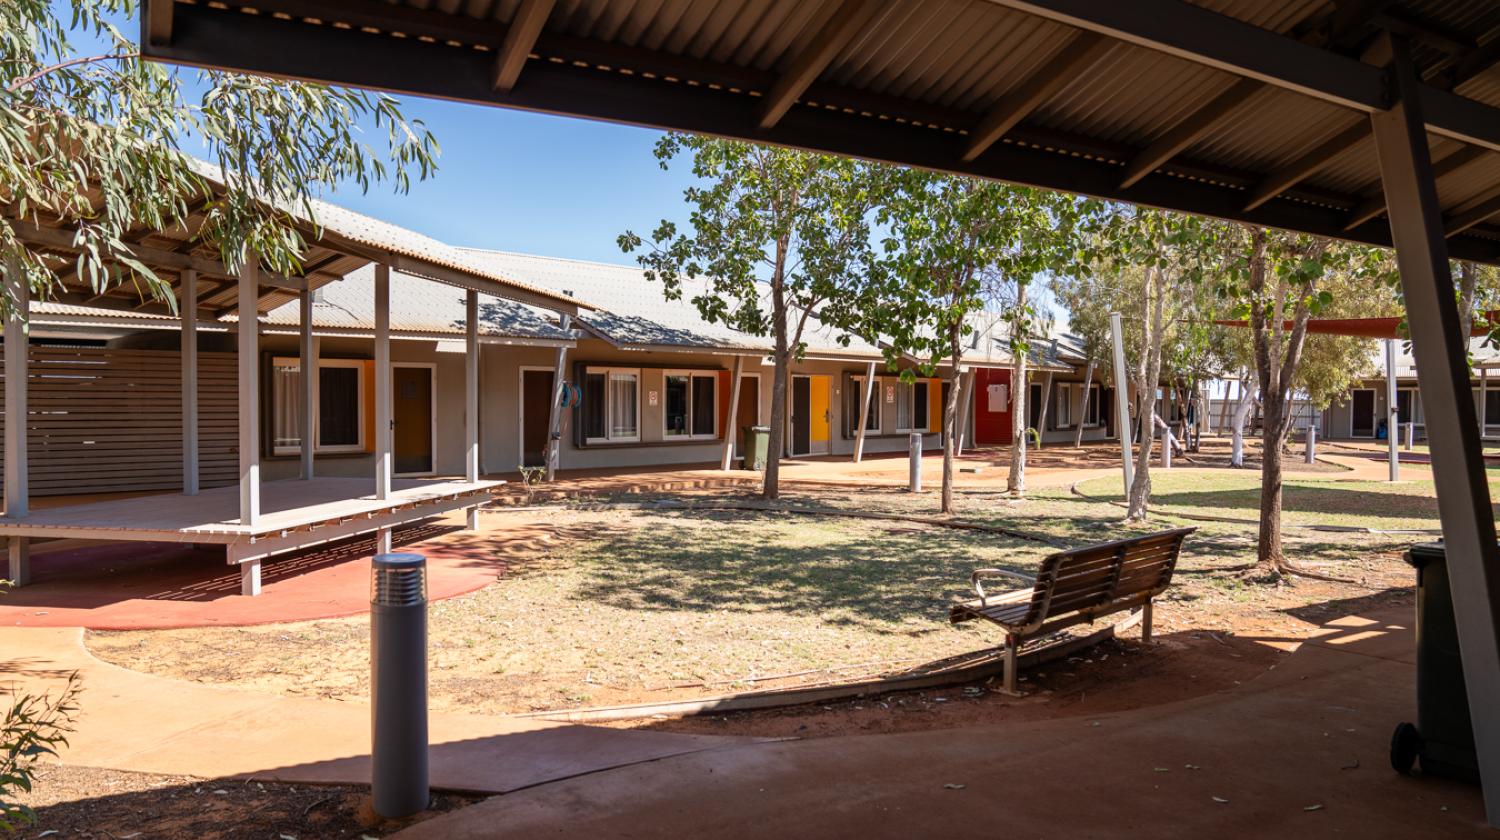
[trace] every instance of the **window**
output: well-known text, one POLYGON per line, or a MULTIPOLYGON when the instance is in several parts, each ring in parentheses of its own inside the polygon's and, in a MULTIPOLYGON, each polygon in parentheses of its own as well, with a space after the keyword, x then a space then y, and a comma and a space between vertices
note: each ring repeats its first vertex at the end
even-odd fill
MULTIPOLYGON (((316 401, 313 421, 317 434, 316 451, 320 453, 365 452, 365 361, 344 359, 319 359, 316 401)), ((301 444, 302 393, 300 360, 293 358, 274 358, 272 366, 272 428, 273 454, 286 455, 299 453, 301 444)))
POLYGON ((897 432, 926 431, 930 429, 929 420, 928 381, 919 380, 912 383, 900 382, 897 387, 897 432))
POLYGON ((668 438, 717 438, 717 403, 716 396, 717 374, 710 372, 685 372, 668 371, 665 375, 664 435, 668 438))
POLYGON ((1055 406, 1053 414, 1056 428, 1061 429, 1071 428, 1073 424, 1073 411, 1074 387, 1068 383, 1060 383, 1055 386, 1055 406))
POLYGON ((1416 389, 1403 388, 1398 390, 1397 397, 1398 423, 1414 423, 1418 425, 1424 425, 1424 417, 1420 397, 1416 389), (1415 408, 1413 412, 1413 401, 1415 401, 1415 408))
POLYGON ((1083 420, 1085 427, 1096 427, 1101 425, 1101 411, 1102 389, 1100 385, 1094 383, 1089 389, 1083 413, 1083 420))
POLYGON ((1038 428, 1041 418, 1042 385, 1036 383, 1031 383, 1028 390, 1027 411, 1029 428, 1038 428))
POLYGON ((639 395, 640 369, 597 368, 589 366, 584 373, 583 400, 580 406, 585 443, 626 442, 639 441, 639 395))
MULTIPOLYGON (((858 432, 858 417, 865 398, 865 376, 854 376, 847 391, 850 401, 844 414, 845 418, 852 418, 849 432, 852 436, 858 432)), ((873 397, 870 401, 866 427, 866 434, 879 434, 881 429, 881 381, 877 377, 874 387, 875 391, 873 397)))
POLYGON ((1500 425, 1500 392, 1492 388, 1487 388, 1484 393, 1484 421, 1487 426, 1493 426, 1500 425))

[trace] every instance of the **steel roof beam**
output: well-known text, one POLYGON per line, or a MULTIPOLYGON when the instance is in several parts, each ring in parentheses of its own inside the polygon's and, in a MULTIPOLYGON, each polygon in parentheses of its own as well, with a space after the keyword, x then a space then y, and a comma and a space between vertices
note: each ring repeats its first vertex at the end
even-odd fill
MULTIPOLYGON (((1381 182, 1361 192, 1365 196, 1351 212, 1343 227, 1346 232, 1375 218, 1385 211, 1386 204, 1381 182)), ((1482 158, 1487 154, 1486 150, 1475 146, 1462 146, 1458 150, 1435 162, 1433 166, 1434 177, 1439 179, 1466 165, 1482 158)))
POLYGON ((1033 72, 1007 93, 970 133, 961 157, 966 162, 973 161, 1047 100, 1076 80, 1077 76, 1099 61, 1114 45, 1109 39, 1094 33, 1082 32, 1065 44, 1042 66, 1033 72))
POLYGON ((1469 204, 1469 208, 1449 215, 1444 219, 1445 235, 1450 238, 1492 218, 1500 214, 1500 186, 1487 192, 1469 204))
MULTIPOLYGON (((1390 105, 1384 70, 1181 0, 1133 0, 1129 3, 1102 3, 1095 0, 987 0, 997 5, 1090 31, 1315 98, 1368 113, 1386 110, 1390 105)), ((1500 109, 1424 85, 1419 85, 1428 129, 1443 136, 1500 150, 1500 109)))
POLYGON ((1208 133, 1226 117, 1245 103, 1247 99, 1261 89, 1262 85, 1256 80, 1241 79, 1208 103, 1176 124, 1127 164, 1120 183, 1121 188, 1129 188, 1154 171, 1208 133))
POLYGON ((758 122, 760 128, 764 130, 772 128, 843 50, 847 47, 864 31, 888 14, 896 4, 871 0, 844 0, 814 37, 804 52, 797 56, 788 70, 774 82, 762 101, 758 122))
POLYGON ((493 86, 496 93, 509 93, 514 87, 527 60, 555 5, 555 0, 524 0, 512 18, 496 57, 493 86))
POLYGON ((1278 196, 1363 142, 1371 136, 1367 120, 1362 118, 1354 125, 1316 147, 1293 162, 1265 177, 1252 191, 1246 203, 1246 210, 1252 210, 1278 196))

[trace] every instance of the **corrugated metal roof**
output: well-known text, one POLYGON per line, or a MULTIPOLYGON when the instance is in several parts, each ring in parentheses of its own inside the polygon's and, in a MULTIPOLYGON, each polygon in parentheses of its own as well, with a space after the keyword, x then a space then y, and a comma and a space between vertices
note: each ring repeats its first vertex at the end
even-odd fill
MULTIPOLYGON (((1088 23, 1113 44, 1098 61, 1068 69, 993 145, 973 154, 960 154, 976 127, 1060 56, 1079 55, 1080 28, 1058 21, 1086 19, 1088 3, 1055 10, 1044 2, 1012 9, 1006 0, 890 0, 859 5, 827 0, 558 0, 530 51, 515 88, 497 92, 487 77, 518 5, 516 0, 402 0, 365 4, 312 0, 235 0, 190 4, 172 6, 186 44, 146 44, 146 54, 327 79, 528 109, 704 132, 885 159, 1382 244, 1389 243, 1389 227, 1377 218, 1348 216, 1379 184, 1373 143, 1357 143, 1254 210, 1245 206, 1245 192, 1380 107, 1373 74, 1354 70, 1385 27, 1409 34, 1418 68, 1440 89, 1447 73, 1470 58, 1476 70, 1455 91, 1483 105, 1500 106, 1500 66, 1477 61, 1500 36, 1500 5, 1490 0, 1398 0, 1344 20, 1333 0, 1186 0, 1156 12, 1184 18, 1179 31, 1116 32, 1118 18, 1088 23), (1238 81, 1277 76, 1230 52, 1191 59, 1192 46, 1176 48, 1204 23, 1195 6, 1239 21, 1242 37, 1280 37, 1256 46, 1258 55, 1316 60, 1347 76, 1345 87, 1312 96, 1317 80, 1266 84, 1142 179, 1121 178, 1121 167, 1238 81), (849 11, 854 24, 783 115, 764 125, 756 112, 826 30, 849 11), (1162 48, 1144 45, 1160 34, 1162 48), (305 56, 329 50, 326 61, 305 56), (270 46, 296 42, 302 50, 270 46)), ((1494 218, 1449 238, 1455 257, 1500 261, 1500 225, 1494 218)), ((1438 184, 1445 212, 1485 190, 1500 191, 1500 174, 1481 167, 1438 184)), ((1459 121, 1457 130, 1492 158, 1500 141, 1459 121)), ((1121 5, 1099 4, 1101 14, 1121 5)), ((151 9, 169 0, 145 0, 151 9)))

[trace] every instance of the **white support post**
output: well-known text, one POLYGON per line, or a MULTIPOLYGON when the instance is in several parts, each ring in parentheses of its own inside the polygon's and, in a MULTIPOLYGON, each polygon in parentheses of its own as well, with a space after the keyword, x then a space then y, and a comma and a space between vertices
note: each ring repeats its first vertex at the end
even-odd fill
POLYGON ((1483 439, 1487 433, 1487 381, 1488 367, 1480 367, 1480 402, 1478 408, 1480 423, 1480 429, 1481 439, 1483 439))
POLYGON ((301 479, 310 481, 315 475, 315 425, 316 388, 319 376, 318 365, 318 346, 313 334, 312 290, 304 287, 300 294, 300 357, 299 364, 301 401, 299 422, 300 426, 300 441, 301 479))
POLYGON ((29 319, 30 290, 19 261, 13 259, 6 262, 5 283, 6 295, 9 300, 9 312, 3 333, 5 385, 4 463, 3 478, 5 517, 11 519, 25 518, 29 513, 28 406, 29 319))
MULTIPOLYGON (((240 522, 242 526, 256 526, 260 515, 259 432, 259 373, 258 320, 259 270, 258 257, 252 253, 246 256, 239 272, 237 304, 238 397, 239 495, 240 522)), ((255 574, 257 593, 259 588, 258 565, 255 574)))
POLYGON ((1040 452, 1042 448, 1042 437, 1046 428, 1050 404, 1052 400, 1051 393, 1053 382, 1053 371, 1045 371, 1041 392, 1037 433, 1037 448, 1040 452))
POLYGON ((392 373, 390 351, 390 302, 389 298, 390 272, 389 266, 377 263, 375 271, 375 346, 374 350, 375 382, 375 468, 376 498, 382 500, 390 499, 393 473, 392 454, 392 373))
POLYGON ((1388 481, 1399 482, 1400 471, 1398 450, 1401 432, 1400 428, 1398 406, 1398 392, 1395 373, 1396 365, 1395 339, 1386 339, 1385 346, 1387 419, 1388 469, 1388 481))
POLYGON ((261 559, 254 559, 240 563, 241 579, 241 595, 252 597, 259 596, 262 590, 261 559))
POLYGON ((736 355, 732 374, 731 389, 725 429, 723 431, 723 439, 720 469, 727 472, 731 468, 737 424, 737 410, 740 397, 742 382, 744 359, 744 355, 736 355))
POLYGON ((28 586, 31 582, 31 570, 29 548, 29 539, 25 537, 11 537, 6 540, 8 565, 8 577, 13 587, 28 586))
POLYGON ((922 432, 910 432, 909 437, 909 491, 913 493, 920 493, 922 489, 922 432))
POLYGON ((387 527, 377 529, 375 539, 375 555, 392 553, 392 528, 387 527))
POLYGON ((198 275, 194 269, 183 270, 180 280, 179 303, 181 326, 180 351, 182 394, 183 492, 187 496, 198 495, 200 486, 199 447, 198 352, 197 329, 198 289, 198 275))
POLYGON ((1500 716, 1493 711, 1500 707, 1500 548, 1469 380, 1467 336, 1462 334, 1450 269, 1442 208, 1438 200, 1425 122, 1418 95, 1421 85, 1405 39, 1387 34, 1392 52, 1388 87, 1395 105, 1370 115, 1389 218, 1423 401, 1465 684, 1488 823, 1500 828, 1500 716))
POLYGON ((1310 409, 1306 430, 1305 449, 1305 463, 1313 465, 1316 461, 1316 441, 1318 426, 1318 412, 1314 409, 1310 409))
POLYGON ((1127 383, 1121 317, 1120 313, 1111 313, 1111 324, 1114 361, 1114 386, 1117 408, 1117 429, 1122 451, 1122 460, 1125 494, 1128 499, 1133 480, 1133 470, 1128 399, 1126 391, 1127 383))
MULTIPOLYGON (((465 459, 465 480, 471 483, 479 481, 480 472, 480 365, 481 353, 478 328, 479 310, 478 291, 469 290, 466 297, 465 394, 465 428, 466 436, 465 459)), ((479 505, 467 509, 466 524, 469 530, 477 530, 479 525, 479 505)))
POLYGON ((868 417, 874 393, 879 387, 876 381, 876 361, 868 364, 863 387, 861 393, 861 406, 853 455, 853 463, 861 463, 863 451, 867 431, 868 417))
MULTIPOLYGON (((550 482, 554 480, 556 472, 560 467, 561 431, 561 403, 563 394, 567 347, 561 346, 557 348, 553 381, 554 386, 549 415, 547 449, 545 454, 546 480, 550 482)), ((566 315, 560 315, 560 326, 566 333, 571 327, 570 318, 566 315)))
POLYGON ((956 454, 962 455, 965 447, 968 431, 969 417, 975 403, 974 389, 975 371, 971 369, 961 373, 960 384, 961 389, 956 448, 956 454))

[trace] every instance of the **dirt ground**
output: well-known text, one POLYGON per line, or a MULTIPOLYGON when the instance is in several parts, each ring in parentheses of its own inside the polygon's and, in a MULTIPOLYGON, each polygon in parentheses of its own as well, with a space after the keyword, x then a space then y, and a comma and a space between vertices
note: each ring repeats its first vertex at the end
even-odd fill
MULTIPOLYGON (((987 493, 960 496, 959 520, 1008 530, 1013 536, 901 522, 722 510, 556 507, 545 511, 556 532, 531 563, 477 593, 434 604, 430 615, 432 708, 508 714, 656 702, 879 676, 996 644, 1000 637, 986 627, 947 624, 946 605, 966 593, 968 572, 979 565, 1029 570, 1056 545, 1076 545, 1139 531, 1121 526, 1119 509, 1056 489, 1016 503, 987 493)), ((1406 599, 1412 574, 1399 557, 1409 539, 1380 535, 1287 533, 1288 554, 1345 582, 1299 579, 1283 585, 1261 584, 1248 571, 1254 556, 1254 527, 1204 522, 1185 550, 1174 586, 1156 610, 1156 646, 1146 650, 1127 640, 1107 660, 1088 656, 1042 669, 1032 696, 1020 702, 977 686, 856 709, 855 704, 667 724, 649 719, 630 724, 763 734, 825 734, 926 725, 962 725, 964 717, 1077 714, 1116 704, 1147 704, 1231 686, 1271 667, 1282 648, 1364 598, 1406 599)), ((287 694, 358 700, 368 693, 368 619, 358 618, 259 627, 88 634, 92 652, 115 664, 164 676, 287 694)), ((824 490, 789 494, 785 504, 931 516, 934 494, 824 490)), ((744 495, 696 496, 702 502, 743 501, 744 495)), ((1185 524, 1162 516, 1149 529, 1185 524)))
POLYGON ((367 789, 265 783, 252 780, 210 780, 79 767, 51 765, 41 769, 34 793, 20 800, 37 811, 37 826, 19 833, 18 837, 94 838, 120 840, 131 838, 194 838, 198 840, 326 840, 385 836, 417 822, 476 801, 476 797, 434 794, 431 809, 407 820, 382 821, 369 810, 367 789))

